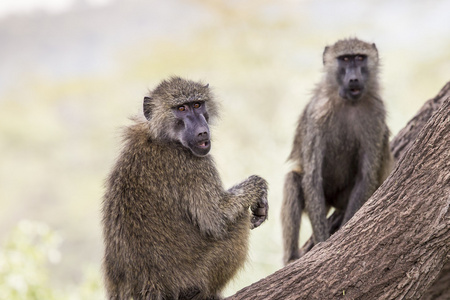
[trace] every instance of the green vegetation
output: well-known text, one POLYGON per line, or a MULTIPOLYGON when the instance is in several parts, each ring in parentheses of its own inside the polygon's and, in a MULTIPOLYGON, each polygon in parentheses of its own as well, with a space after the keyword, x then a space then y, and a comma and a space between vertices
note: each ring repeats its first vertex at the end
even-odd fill
POLYGON ((99 299, 103 298, 103 293, 98 272, 90 269, 86 271, 86 277, 80 286, 70 292, 66 292, 52 287, 49 280, 49 275, 48 264, 59 264, 61 257, 60 246, 62 242, 62 237, 56 232, 52 230, 44 223, 22 220, 10 234, 0 249, 0 299, 17 300, 21 300, 25 299, 34 300, 87 299, 99 299))

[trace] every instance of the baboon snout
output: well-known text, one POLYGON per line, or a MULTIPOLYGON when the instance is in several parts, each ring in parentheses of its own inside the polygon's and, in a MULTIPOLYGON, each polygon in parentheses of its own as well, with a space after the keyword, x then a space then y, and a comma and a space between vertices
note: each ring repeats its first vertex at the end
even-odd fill
POLYGON ((348 85, 352 85, 359 84, 362 80, 362 75, 359 69, 360 68, 352 68, 348 70, 344 79, 344 83, 345 81, 348 85))
POLYGON ((194 155, 199 156, 204 156, 209 152, 211 148, 210 133, 209 128, 205 125, 201 125, 197 124, 196 128, 191 128, 191 130, 187 130, 185 135, 183 144, 187 147, 192 151, 194 155))
POLYGON ((200 128, 198 131, 197 136, 200 137, 208 137, 208 129, 206 128, 200 128))

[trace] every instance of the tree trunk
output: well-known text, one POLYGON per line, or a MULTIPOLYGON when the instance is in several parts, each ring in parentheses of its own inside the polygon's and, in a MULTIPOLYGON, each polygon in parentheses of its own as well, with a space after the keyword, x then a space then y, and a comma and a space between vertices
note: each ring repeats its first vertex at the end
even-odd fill
MULTIPOLYGON (((391 150, 396 161, 403 156, 417 136, 419 132, 432 115, 442 104, 445 99, 450 98, 450 81, 442 89, 436 97, 427 101, 419 111, 397 135, 391 142, 391 150)), ((429 300, 433 299, 438 300, 446 300, 450 299, 450 260, 448 260, 436 280, 428 289, 422 298, 422 300, 429 300)))
POLYGON ((408 299, 449 299, 450 293, 450 83, 448 83, 436 98, 428 101, 419 112, 393 140, 390 146, 397 161, 395 169, 383 184, 345 226, 324 242, 317 245, 300 259, 269 276, 239 291, 227 299, 408 299))

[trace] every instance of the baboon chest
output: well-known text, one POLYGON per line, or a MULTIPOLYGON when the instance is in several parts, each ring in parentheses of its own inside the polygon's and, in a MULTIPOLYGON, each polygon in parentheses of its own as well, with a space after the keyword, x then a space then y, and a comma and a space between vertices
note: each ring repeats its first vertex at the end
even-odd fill
POLYGON ((353 132, 349 131, 350 129, 346 127, 340 127, 339 130, 332 130, 326 134, 325 143, 325 149, 323 155, 322 171, 324 191, 328 198, 333 198, 334 195, 353 186, 358 171, 359 157, 359 147, 360 143, 353 132))

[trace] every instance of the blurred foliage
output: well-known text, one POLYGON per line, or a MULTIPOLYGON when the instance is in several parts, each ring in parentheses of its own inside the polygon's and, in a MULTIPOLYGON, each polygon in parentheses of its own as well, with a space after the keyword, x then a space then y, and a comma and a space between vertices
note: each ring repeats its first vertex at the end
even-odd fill
POLYGON ((34 223, 27 221, 21 221, 18 226, 11 234, 2 248, 0 255, 0 299, 57 299, 55 292, 50 289, 48 279, 48 274, 45 265, 48 261, 55 263, 60 259, 60 253, 58 250, 61 240, 60 236, 53 232, 45 225, 41 223, 34 223))
POLYGON ((2 246, 0 250, 0 299, 9 300, 40 300, 44 299, 48 300, 71 299, 75 300, 80 299, 99 299, 103 298, 102 289, 100 285, 100 279, 97 271, 87 270, 84 282, 78 287, 69 292, 65 293, 52 287, 49 281, 49 275, 48 264, 56 264, 60 262, 61 254, 59 248, 62 242, 62 238, 60 234, 52 230, 45 223, 22 220, 18 225, 11 233, 2 246))

